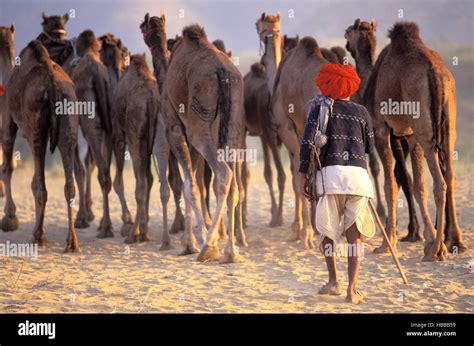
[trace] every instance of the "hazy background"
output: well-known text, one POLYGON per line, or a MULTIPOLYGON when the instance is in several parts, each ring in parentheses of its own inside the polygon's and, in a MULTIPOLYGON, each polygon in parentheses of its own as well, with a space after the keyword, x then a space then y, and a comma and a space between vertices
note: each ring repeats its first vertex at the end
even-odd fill
POLYGON ((91 28, 98 35, 111 32, 119 36, 132 53, 149 52, 143 41, 139 26, 146 12, 155 15, 166 14, 168 37, 174 37, 187 24, 198 23, 204 26, 210 40, 219 38, 224 40, 228 49, 240 60, 239 68, 244 75, 252 62, 259 60, 259 43, 254 24, 264 10, 270 14, 282 13, 282 33, 292 36, 299 34, 300 38, 307 35, 315 36, 320 46, 345 45, 344 31, 357 17, 369 21, 374 17, 378 23, 377 32, 378 52, 387 44, 386 31, 398 20, 416 21, 420 27, 422 37, 429 46, 441 55, 456 78, 458 99, 458 148, 462 147, 461 157, 474 159, 472 145, 473 122, 474 58, 474 0, 442 0, 400 1, 362 0, 262 1, 234 0, 230 1, 192 0, 163 1, 133 0, 0 0, 0 25, 16 24, 15 43, 17 53, 41 32, 41 11, 51 15, 62 15, 71 10, 75 10, 75 18, 71 18, 67 24, 68 38, 76 36, 84 29, 91 28), (459 66, 453 66, 452 60, 454 56, 459 58, 459 66), (403 10, 403 19, 398 18, 398 10, 403 10), (184 10, 184 18, 179 18, 180 10, 184 10), (290 13, 294 13, 294 18, 289 18, 290 13))

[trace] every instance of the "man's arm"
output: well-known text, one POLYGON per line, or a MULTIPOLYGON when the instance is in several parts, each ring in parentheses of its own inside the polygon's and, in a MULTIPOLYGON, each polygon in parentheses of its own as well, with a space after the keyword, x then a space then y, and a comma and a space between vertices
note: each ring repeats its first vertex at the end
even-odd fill
POLYGON ((311 146, 314 142, 314 137, 316 129, 317 120, 319 113, 319 104, 315 104, 310 111, 306 123, 303 137, 300 148, 300 163, 299 172, 306 174, 308 170, 310 162, 311 146))

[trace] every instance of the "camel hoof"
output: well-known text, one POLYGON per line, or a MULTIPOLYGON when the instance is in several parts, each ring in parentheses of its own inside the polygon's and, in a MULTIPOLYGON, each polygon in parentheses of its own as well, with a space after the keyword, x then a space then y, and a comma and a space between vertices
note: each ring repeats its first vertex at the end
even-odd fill
POLYGON ((35 236, 34 235, 32 242, 33 244, 37 244, 40 247, 45 247, 48 243, 48 241, 45 235, 44 235, 40 237, 39 238, 35 236))
POLYGON ((468 247, 461 241, 449 241, 449 240, 445 242, 447 249, 450 253, 460 254, 464 253, 468 251, 468 247))
POLYGON ((165 251, 173 249, 173 247, 170 242, 165 242, 167 243, 162 243, 159 249, 159 251, 165 251))
POLYGON ((197 258, 197 261, 201 262, 210 261, 215 261, 219 260, 220 256, 220 252, 218 247, 217 246, 213 246, 205 245, 200 252, 197 258))
POLYGON ((283 226, 283 219, 281 215, 277 216, 279 217, 273 218, 272 217, 271 223, 270 221, 269 227, 278 227, 283 226))
POLYGON ((112 232, 111 227, 107 228, 102 228, 99 233, 98 233, 96 237, 100 239, 114 237, 114 233, 112 232))
POLYGON ((309 250, 314 249, 314 245, 311 240, 310 242, 308 239, 308 241, 304 241, 302 244, 301 249, 304 250, 309 250))
POLYGON ((139 241, 142 242, 146 242, 151 241, 151 239, 148 235, 148 233, 140 233, 139 236, 139 241))
POLYGON ((17 217, 15 216, 12 217, 4 216, 2 220, 1 221, 1 229, 5 232, 9 232, 17 230, 19 226, 19 222, 17 217))
POLYGON ((77 245, 69 245, 65 248, 64 253, 80 253, 82 252, 79 246, 77 245))
POLYGON ((120 232, 122 237, 127 237, 132 227, 132 224, 130 223, 124 223, 121 228, 121 230, 120 232))
POLYGON ((199 249, 194 245, 186 245, 186 246, 183 250, 178 253, 178 256, 186 256, 192 254, 199 253, 199 249))
POLYGON ((92 222, 95 218, 95 217, 94 213, 90 210, 86 212, 86 219, 88 222, 92 222))
POLYGON ((422 239, 419 233, 413 233, 409 232, 408 235, 402 238, 401 237, 401 242, 417 242, 422 240, 422 239))
POLYGON ((89 227, 90 225, 86 218, 84 217, 80 217, 82 218, 77 217, 74 224, 74 227, 78 229, 84 229, 89 227))
POLYGON ((220 261, 218 262, 221 264, 226 264, 242 262, 241 261, 240 257, 235 254, 235 252, 233 253, 228 252, 230 253, 224 253, 224 255, 220 261))
POLYGON ((138 235, 130 235, 125 238, 124 243, 129 244, 133 244, 138 242, 138 235))
POLYGON ((434 254, 425 254, 422 260, 422 262, 432 262, 436 261, 436 256, 435 258, 434 254))
POLYGON ((173 223, 170 228, 169 233, 174 234, 176 234, 184 230, 184 217, 182 216, 180 217, 176 217, 173 222, 173 223))
POLYGON ((248 244, 246 239, 237 239, 237 245, 243 247, 247 247, 249 246, 249 242, 248 244))
POLYGON ((389 251, 389 249, 387 245, 382 245, 379 247, 374 249, 373 253, 375 254, 379 254, 388 253, 389 251))

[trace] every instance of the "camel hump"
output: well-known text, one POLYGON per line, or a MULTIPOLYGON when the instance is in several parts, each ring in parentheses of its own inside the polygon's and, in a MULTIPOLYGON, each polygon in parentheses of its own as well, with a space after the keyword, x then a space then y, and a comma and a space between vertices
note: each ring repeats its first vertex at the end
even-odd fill
POLYGON ((309 56, 316 55, 322 57, 322 54, 319 46, 315 38, 308 36, 306 37, 305 37, 300 41, 298 46, 302 47, 305 51, 308 57, 309 56))
POLYGON ((28 48, 32 50, 34 59, 38 61, 38 62, 47 63, 50 61, 48 52, 44 45, 39 41, 37 40, 33 40, 28 44, 27 48, 28 48))
POLYGON ((192 41, 199 41, 200 39, 207 38, 207 35, 203 27, 197 24, 191 24, 193 25, 186 26, 183 30, 183 37, 184 37, 192 41))
POLYGON ((423 45, 423 41, 421 40, 419 28, 417 24, 413 22, 397 22, 389 31, 388 35, 395 50, 400 51, 412 46, 415 44, 419 44, 423 45))
POLYGON ((265 77, 265 68, 263 64, 257 62, 251 65, 251 72, 255 74, 256 76, 261 77, 265 77))

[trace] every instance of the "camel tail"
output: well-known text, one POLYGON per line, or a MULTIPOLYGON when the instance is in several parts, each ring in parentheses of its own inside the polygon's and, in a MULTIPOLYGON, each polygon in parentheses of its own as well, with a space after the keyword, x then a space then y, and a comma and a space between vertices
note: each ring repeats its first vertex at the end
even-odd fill
POLYGON ((228 137, 228 127, 230 122, 232 101, 231 100, 231 77, 229 71, 223 68, 219 68, 217 72, 219 87, 218 106, 220 110, 220 117, 218 140, 219 148, 222 148, 226 145, 228 137))
POLYGON ((443 130, 446 126, 447 116, 443 110, 443 98, 444 100, 443 84, 439 75, 435 70, 433 66, 431 67, 428 78, 431 101, 430 109, 433 131, 433 136, 432 140, 434 145, 438 150, 440 157, 440 162, 443 167, 445 159, 442 154, 442 146, 444 141, 443 130))

